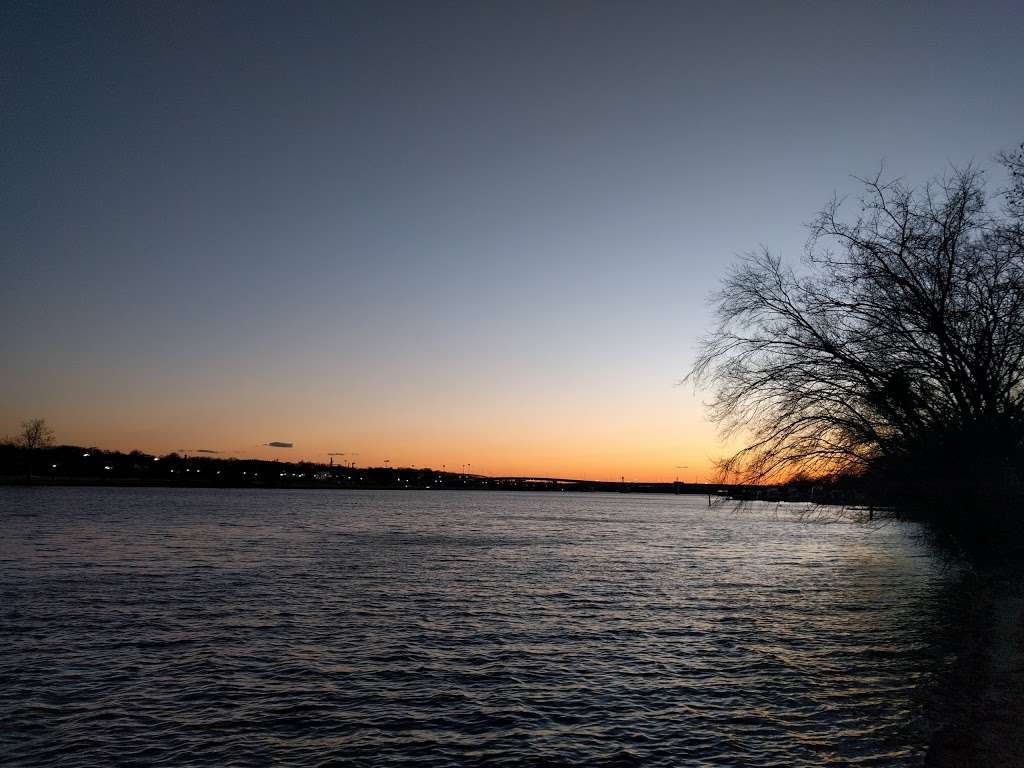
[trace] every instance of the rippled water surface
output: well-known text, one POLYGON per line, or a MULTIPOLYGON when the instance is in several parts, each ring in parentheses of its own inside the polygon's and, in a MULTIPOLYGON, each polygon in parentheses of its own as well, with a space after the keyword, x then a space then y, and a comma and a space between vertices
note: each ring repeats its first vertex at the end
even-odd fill
POLYGON ((905 528, 802 522, 773 506, 746 512, 709 507, 700 497, 577 494, 0 488, 0 761, 15 765, 694 765, 792 766, 920 764, 924 736, 919 693, 934 666, 929 647, 933 607, 948 575, 905 528))

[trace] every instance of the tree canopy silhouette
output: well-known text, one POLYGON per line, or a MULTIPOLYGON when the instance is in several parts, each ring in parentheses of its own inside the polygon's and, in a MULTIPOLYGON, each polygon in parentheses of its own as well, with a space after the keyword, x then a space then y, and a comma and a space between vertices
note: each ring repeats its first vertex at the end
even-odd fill
POLYGON ((31 483, 34 454, 41 450, 53 446, 54 434, 43 418, 35 418, 22 422, 21 429, 13 443, 23 453, 27 483, 31 483))
POLYGON ((53 446, 54 433, 48 426, 44 418, 33 418, 22 423, 21 430, 15 439, 16 445, 27 451, 33 451, 53 446))
POLYGON ((855 214, 848 216, 845 202, 836 198, 814 218, 803 264, 794 269, 768 250, 746 256, 732 270, 713 299, 717 309, 717 326, 703 340, 689 378, 712 389, 711 414, 726 434, 745 437, 742 449, 720 463, 724 473, 747 482, 783 481, 794 476, 857 475, 899 484, 901 489, 994 479, 1008 487, 1024 476, 1024 242, 1022 236, 1022 151, 1000 156, 1011 176, 1011 186, 1000 194, 987 194, 983 173, 974 168, 957 169, 919 189, 877 176, 865 179, 855 214))

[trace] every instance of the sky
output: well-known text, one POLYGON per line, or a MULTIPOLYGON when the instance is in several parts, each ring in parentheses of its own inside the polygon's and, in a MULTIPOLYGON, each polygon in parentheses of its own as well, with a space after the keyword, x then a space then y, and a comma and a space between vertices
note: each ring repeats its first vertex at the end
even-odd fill
POLYGON ((703 409, 710 394, 680 384, 713 317, 708 297, 737 255, 764 246, 794 261, 802 255, 809 219, 834 195, 856 191, 854 176, 885 170, 915 184, 967 161, 988 168, 996 152, 1024 141, 1024 51, 1017 3, 302 2, 10 4, 0 8, 0 434, 13 434, 25 418, 46 417, 59 442, 149 452, 216 450, 228 455, 321 460, 334 451, 361 465, 430 466, 492 474, 692 481, 711 477, 713 460, 727 451, 703 409))

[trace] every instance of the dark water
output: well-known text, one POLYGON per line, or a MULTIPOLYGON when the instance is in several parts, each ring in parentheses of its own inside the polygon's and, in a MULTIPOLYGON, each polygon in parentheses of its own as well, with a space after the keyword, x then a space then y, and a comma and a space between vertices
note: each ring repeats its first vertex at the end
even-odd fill
POLYGON ((6 489, 0 491, 0 757, 5 765, 666 765, 792 766, 920 764, 927 730, 920 701, 935 666, 935 606, 951 577, 904 528, 799 522, 773 506, 750 513, 708 508, 703 498, 616 495, 128 489, 6 489))

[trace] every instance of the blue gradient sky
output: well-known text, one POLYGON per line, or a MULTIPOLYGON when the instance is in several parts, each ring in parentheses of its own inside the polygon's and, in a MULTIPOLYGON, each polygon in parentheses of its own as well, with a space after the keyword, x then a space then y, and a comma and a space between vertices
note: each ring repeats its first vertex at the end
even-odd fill
POLYGON ((798 259, 811 215, 834 194, 855 188, 849 174, 874 172, 884 158, 890 172, 918 182, 954 163, 990 164, 994 152, 1024 140, 1023 53, 1018 4, 862 3, 366 3, 117 5, 42 8, 13 2, 0 8, 2 210, 0 236, 3 377, 0 434, 37 415, 48 418, 61 441, 149 451, 212 448, 233 454, 325 459, 327 451, 358 452, 357 462, 461 466, 480 471, 644 478, 700 477, 721 450, 692 390, 677 385, 711 316, 705 300, 734 254, 764 245, 798 259), (270 440, 294 441, 294 450, 266 448, 270 440))

